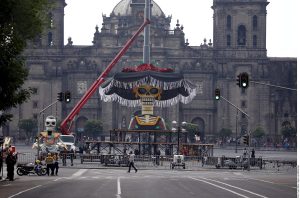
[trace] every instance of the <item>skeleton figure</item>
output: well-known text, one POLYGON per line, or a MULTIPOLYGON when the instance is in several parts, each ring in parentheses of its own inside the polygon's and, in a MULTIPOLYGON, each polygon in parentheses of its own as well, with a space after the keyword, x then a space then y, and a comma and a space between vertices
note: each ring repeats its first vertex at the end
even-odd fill
POLYGON ((129 125, 129 129, 144 130, 165 130, 166 128, 164 120, 161 117, 153 115, 153 111, 154 103, 155 100, 160 100, 162 91, 160 88, 148 85, 140 85, 142 86, 135 87, 133 90, 134 93, 136 98, 140 98, 142 106, 142 114, 136 116, 132 118, 129 125))
MULTIPOLYGON (((36 141, 33 145, 32 148, 36 148, 40 147, 42 153, 45 152, 57 152, 60 146, 60 145, 56 143, 61 142, 60 137, 59 139, 60 134, 59 133, 55 131, 56 123, 56 119, 55 117, 51 115, 46 117, 45 122, 46 131, 40 132, 40 134, 36 141), (38 141, 39 141, 42 140, 42 144, 41 142, 38 146, 38 141)), ((62 146, 64 146, 63 144, 62 146)))

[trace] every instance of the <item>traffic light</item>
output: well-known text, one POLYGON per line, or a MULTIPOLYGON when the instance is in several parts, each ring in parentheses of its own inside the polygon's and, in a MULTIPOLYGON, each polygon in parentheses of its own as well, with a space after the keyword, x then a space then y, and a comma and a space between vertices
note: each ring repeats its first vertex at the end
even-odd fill
POLYGON ((247 73, 243 73, 239 75, 242 75, 240 76, 241 80, 240 79, 241 83, 241 87, 243 88, 247 88, 249 85, 249 77, 247 73))
POLYGON ((238 82, 236 83, 240 88, 241 86, 241 75, 240 73, 237 77, 236 81, 238 82))
POLYGON ((243 142, 245 145, 249 145, 249 135, 244 135, 242 138, 243 142))
POLYGON ((64 93, 63 92, 59 92, 57 95, 57 100, 59 101, 63 101, 64 99, 64 93))
POLYGON ((219 100, 221 96, 220 93, 220 89, 215 89, 215 99, 218 100, 219 100))
POLYGON ((238 75, 236 81, 238 82, 236 83, 239 87, 246 88, 249 86, 249 77, 248 73, 244 72, 245 73, 242 73, 238 75))
POLYGON ((71 102, 71 95, 70 91, 66 91, 65 94, 65 102, 67 103, 71 102))

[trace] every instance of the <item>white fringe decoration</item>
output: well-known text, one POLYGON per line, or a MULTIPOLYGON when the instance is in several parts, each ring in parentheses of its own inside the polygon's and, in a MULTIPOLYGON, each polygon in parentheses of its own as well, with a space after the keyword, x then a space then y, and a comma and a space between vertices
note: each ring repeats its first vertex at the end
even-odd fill
POLYGON ((134 107, 139 106, 141 106, 141 102, 140 99, 136 100, 128 100, 123 98, 116 94, 106 95, 107 92, 113 87, 115 87, 127 89, 131 89, 138 86, 142 85, 147 84, 152 86, 161 87, 165 90, 173 89, 177 88, 184 87, 185 89, 189 94, 190 95, 186 97, 181 95, 180 94, 173 98, 168 100, 162 100, 164 101, 156 100, 154 102, 154 106, 161 107, 168 107, 176 104, 179 102, 186 104, 192 101, 193 99, 196 95, 196 86, 195 88, 191 88, 190 86, 194 86, 186 80, 183 79, 179 81, 171 82, 163 82, 151 77, 152 76, 148 76, 144 78, 133 82, 129 82, 129 83, 117 81, 118 80, 112 80, 108 86, 104 88, 103 89, 100 85, 99 92, 102 101, 106 102, 110 102, 115 101, 119 103, 124 106, 134 107))

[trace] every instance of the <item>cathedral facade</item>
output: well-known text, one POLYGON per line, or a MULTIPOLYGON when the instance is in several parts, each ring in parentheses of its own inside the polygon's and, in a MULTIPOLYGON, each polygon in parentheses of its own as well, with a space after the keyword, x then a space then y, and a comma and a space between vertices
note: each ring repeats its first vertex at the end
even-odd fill
MULTIPOLYGON (((198 46, 190 46, 185 37, 183 26, 177 21, 176 27, 170 27, 171 17, 165 15, 159 6, 152 0, 151 5, 152 12, 151 21, 151 63, 160 67, 172 68, 183 75, 197 86, 197 95, 190 104, 178 104, 169 108, 155 108, 155 114, 163 117, 167 124, 173 121, 194 123, 198 125, 200 135, 202 139, 215 136, 223 128, 228 128, 240 135, 261 126, 269 136, 280 135, 282 124, 287 121, 295 128, 297 123, 297 92, 255 83, 256 82, 287 87, 296 88, 296 74, 297 58, 267 57, 266 40, 267 0, 213 0, 213 41, 209 40, 198 46), (237 75, 246 71, 250 77, 250 86, 245 90, 236 85, 237 75), (215 88, 220 88, 222 96, 248 114, 249 118, 223 99, 217 101, 214 97, 215 88)), ((68 43, 64 46, 64 7, 67 6, 64 0, 55 0, 56 6, 49 14, 51 22, 47 31, 33 42, 29 44, 24 54, 26 58, 26 66, 29 70, 29 76, 25 86, 34 88, 35 93, 28 102, 13 110, 15 119, 9 124, 9 130, 11 134, 18 133, 18 120, 31 118, 39 120, 39 129, 43 128, 43 119, 48 115, 57 116, 58 120, 63 120, 83 95, 143 22, 144 18, 144 0, 121 0, 113 9, 109 16, 103 15, 103 23, 101 27, 96 27, 92 44, 88 46, 81 46, 73 45, 72 39, 68 37, 68 43), (41 113, 45 107, 56 101, 58 92, 63 92, 69 90, 72 98, 70 103, 58 102, 41 113)), ((136 114, 141 109, 122 106, 116 103, 108 103, 101 101, 97 91, 80 111, 73 124, 72 131, 76 133, 84 133, 84 124, 89 120, 102 120, 104 129, 104 134, 108 134, 109 130, 116 128, 127 128, 132 115, 136 114)), ((110 76, 128 66, 136 66, 142 63, 144 36, 140 35, 110 73, 110 76)))

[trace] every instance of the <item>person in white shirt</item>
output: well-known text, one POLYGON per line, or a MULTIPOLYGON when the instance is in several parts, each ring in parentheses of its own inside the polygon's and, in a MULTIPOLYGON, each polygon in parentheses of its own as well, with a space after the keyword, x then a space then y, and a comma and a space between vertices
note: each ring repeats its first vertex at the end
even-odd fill
POLYGON ((129 174, 132 166, 135 170, 136 173, 138 171, 136 167, 134 165, 134 159, 135 155, 131 150, 129 153, 129 167, 128 172, 129 174))

